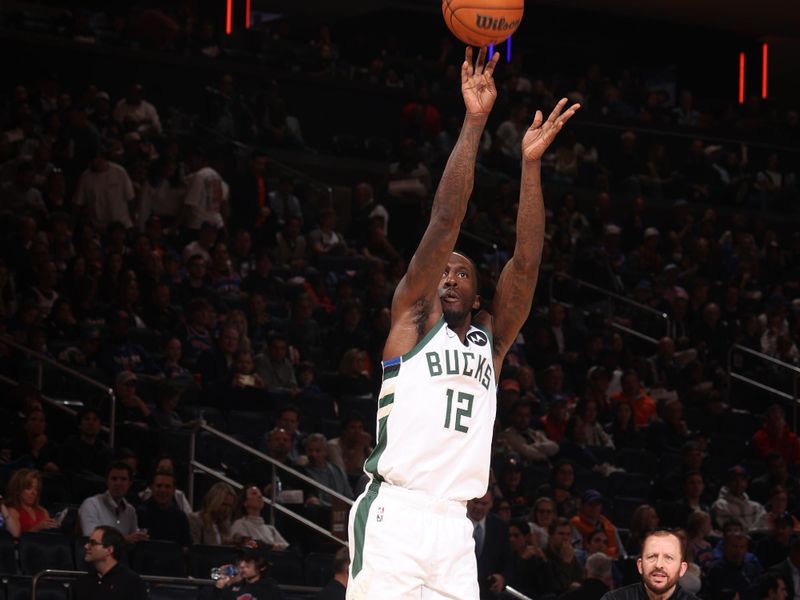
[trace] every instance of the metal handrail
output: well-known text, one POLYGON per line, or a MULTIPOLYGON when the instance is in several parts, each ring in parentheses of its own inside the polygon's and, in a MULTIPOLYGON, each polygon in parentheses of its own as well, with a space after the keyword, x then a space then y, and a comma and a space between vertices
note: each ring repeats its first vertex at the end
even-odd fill
MULTIPOLYGON (((727 357, 727 374, 729 378, 744 382, 786 400, 792 401, 792 409, 793 429, 797 431, 798 421, 798 406, 800 402, 800 368, 771 356, 739 344, 734 344, 729 347, 727 357), (732 356, 735 351, 743 352, 767 362, 771 363, 792 373, 793 395, 740 374, 733 372, 732 356)), ((728 385, 727 394, 730 401, 731 386, 728 385)))
MULTIPOLYGON (((78 411, 53 398, 51 398, 43 394, 40 394, 45 403, 69 415, 74 417, 78 415, 78 411)), ((20 385, 20 383, 11 378, 4 375, 0 374, 0 381, 14 385, 20 385)), ((103 433, 109 433, 109 428, 102 424, 100 428, 103 433)))
POLYGON ((66 366, 54 359, 31 349, 17 342, 12 338, 6 335, 0 335, 0 343, 5 344, 39 360, 38 386, 40 391, 42 387, 42 374, 43 364, 47 364, 74 378, 79 380, 102 391, 109 397, 110 402, 109 444, 113 449, 115 445, 116 413, 116 397, 113 388, 108 386, 66 366))
POLYGON ((210 426, 202 421, 192 432, 190 440, 190 455, 188 463, 189 472, 187 493, 190 504, 194 503, 194 483, 195 469, 198 469, 240 490, 244 485, 228 477, 218 470, 203 464, 196 460, 196 437, 198 431, 205 431, 233 445, 247 453, 270 464, 272 468, 272 482, 270 498, 264 498, 270 507, 272 524, 274 525, 274 510, 278 511, 288 515, 297 521, 332 540, 342 544, 346 543, 326 529, 313 522, 296 512, 278 503, 275 496, 277 487, 276 483, 277 469, 282 470, 326 493, 348 506, 352 506, 353 501, 334 490, 293 468, 210 426))
MULTIPOLYGON (((346 541, 339 538, 326 529, 292 510, 285 507, 277 502, 272 498, 264 498, 264 501, 269 505, 271 510, 277 510, 293 518, 302 524, 317 532, 333 541, 344 545, 348 545, 346 541)), ((190 468, 196 468, 230 485, 237 490, 241 490, 244 486, 240 483, 230 478, 216 470, 195 460, 190 460, 190 468)))
MULTIPOLYGON (((565 273, 557 273, 549 280, 549 296, 552 301, 559 301, 555 296, 554 287, 555 280, 570 280, 574 282, 578 288, 583 287, 604 295, 608 298, 609 304, 614 300, 621 302, 642 311, 653 315, 664 320, 665 326, 665 335, 669 336, 670 330, 670 319, 667 313, 644 304, 635 301, 625 296, 565 273)), ((626 327, 620 324, 612 324, 612 326, 652 343, 658 343, 658 340, 640 332, 626 327)))
POLYGON ((512 587, 507 585, 504 590, 507 594, 519 600, 532 600, 531 598, 525 595, 512 587))
MULTIPOLYGON (((196 586, 214 585, 216 582, 210 579, 187 577, 189 578, 148 575, 139 575, 144 582, 153 583, 170 584, 196 586)), ((31 600, 36 600, 37 588, 40 579, 45 579, 65 577, 74 578, 89 574, 85 571, 50 569, 46 569, 37 573, 32 577, 31 592, 32 593, 31 600)), ((279 588, 286 591, 297 592, 315 593, 320 591, 321 587, 310 586, 288 585, 279 584, 279 588)))
MULTIPOLYGON (((234 445, 248 453, 276 467, 281 469, 328 494, 350 505, 354 502, 338 492, 318 482, 312 478, 296 470, 236 439, 214 428, 203 422, 197 428, 193 430, 192 435, 195 436, 198 429, 206 431, 234 445)), ((191 457, 193 461, 195 457, 191 457)), ((190 498, 190 502, 194 499, 190 498)))

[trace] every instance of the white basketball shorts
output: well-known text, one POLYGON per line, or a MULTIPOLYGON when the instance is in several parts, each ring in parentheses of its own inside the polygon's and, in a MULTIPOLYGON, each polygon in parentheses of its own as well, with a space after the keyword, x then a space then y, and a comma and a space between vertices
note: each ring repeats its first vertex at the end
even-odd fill
POLYGON ((476 560, 474 553, 473 527, 467 516, 465 503, 433 498, 421 492, 409 490, 373 480, 367 488, 355 501, 349 516, 350 577, 346 596, 348 600, 436 600, 441 599, 464 600, 479 600, 476 560))

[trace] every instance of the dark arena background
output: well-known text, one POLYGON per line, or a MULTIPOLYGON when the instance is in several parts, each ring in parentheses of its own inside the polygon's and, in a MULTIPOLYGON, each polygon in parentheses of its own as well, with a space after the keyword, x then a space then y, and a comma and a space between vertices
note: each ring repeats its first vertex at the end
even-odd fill
MULTIPOLYGON (((248 0, 73 3, 11 0, 0 5, 0 419, 0 599, 111 598, 95 570, 118 560, 153 599, 236 598, 230 588, 215 590, 211 569, 257 555, 273 585, 256 598, 344 598, 347 513, 366 482, 362 464, 375 444, 377 398, 393 293, 427 225, 435 190, 465 115, 459 76, 465 48, 446 28, 436 0, 248 0), (118 528, 123 538, 105 538, 98 526, 118 528)), ((639 580, 636 563, 645 533, 659 527, 680 528, 687 542, 689 567, 680 584, 703 599, 779 597, 777 580, 796 598, 795 570, 800 569, 798 378, 800 374, 800 9, 791 2, 582 0, 527 1, 521 26, 509 41, 498 45, 497 98, 479 149, 475 185, 457 246, 478 265, 484 305, 514 247, 521 137, 538 108, 548 113, 562 96, 583 105, 542 159, 547 229, 533 309, 500 372, 491 482, 496 535, 478 558, 479 573, 503 575, 507 590, 480 597, 550 600, 578 588, 586 599, 639 580), (596 553, 610 557, 611 571, 597 572, 596 553), (558 525, 570 527, 571 543, 557 540, 558 525)))

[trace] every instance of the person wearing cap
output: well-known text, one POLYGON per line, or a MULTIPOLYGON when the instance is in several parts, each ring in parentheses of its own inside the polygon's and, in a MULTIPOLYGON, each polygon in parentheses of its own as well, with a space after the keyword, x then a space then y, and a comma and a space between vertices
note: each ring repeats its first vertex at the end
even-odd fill
POLYGON ((511 425, 503 431, 502 440, 509 450, 515 452, 528 463, 542 462, 547 463, 549 458, 558 453, 558 444, 547 438, 542 431, 531 428, 532 414, 531 403, 520 400, 511 409, 511 425))
POLYGON ((726 484, 721 488, 718 498, 712 505, 712 513, 717 525, 721 526, 730 520, 735 520, 741 523, 746 532, 767 529, 767 514, 765 508, 760 504, 749 499, 746 493, 748 482, 746 469, 738 464, 728 470, 726 484))
POLYGON ((236 566, 239 572, 233 577, 222 576, 215 584, 215 598, 222 600, 238 600, 247 598, 247 600, 282 600, 283 596, 281 591, 273 580, 266 576, 270 566, 269 559, 269 547, 261 542, 251 541, 239 548, 236 566))
POLYGON ((615 559, 625 557, 626 553, 618 533, 617 529, 611 521, 603 515, 603 495, 595 489, 588 489, 582 494, 580 507, 577 514, 569 520, 578 539, 586 539, 590 533, 596 530, 604 530, 608 539, 608 555, 615 559))
POLYGON ((114 391, 118 402, 116 417, 118 422, 122 423, 126 422, 140 424, 147 427, 155 427, 157 425, 150 409, 147 405, 137 393, 137 384, 138 378, 133 372, 125 370, 119 373, 115 379, 114 391))

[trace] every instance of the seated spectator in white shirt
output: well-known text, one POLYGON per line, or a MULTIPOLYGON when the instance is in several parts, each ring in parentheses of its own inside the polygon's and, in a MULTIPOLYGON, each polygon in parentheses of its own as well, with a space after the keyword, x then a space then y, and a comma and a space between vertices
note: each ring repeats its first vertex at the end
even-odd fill
POLYGON ((83 211, 90 222, 98 231, 104 232, 111 223, 120 222, 125 229, 133 227, 130 204, 135 198, 135 192, 130 178, 125 168, 108 160, 106 150, 98 147, 88 169, 81 174, 73 199, 73 203, 77 210, 83 211))
POLYGON ((158 113, 155 107, 143 98, 143 88, 141 84, 135 83, 130 86, 127 95, 117 103, 113 111, 113 118, 121 125, 128 123, 134 124, 137 130, 143 132, 151 132, 155 134, 161 134, 162 127, 158 113))
POLYGON ((128 544, 148 539, 147 533, 139 531, 136 510, 125 498, 132 483, 132 470, 128 464, 121 462, 115 462, 109 468, 106 480, 106 492, 86 498, 81 505, 78 512, 81 531, 84 536, 89 536, 100 525, 112 526, 121 532, 128 544))
POLYGON ((231 527, 231 535, 237 543, 250 539, 265 543, 273 550, 285 550, 289 544, 274 526, 265 523, 262 514, 265 504, 264 498, 258 486, 250 485, 245 488, 241 497, 239 508, 242 516, 234 521, 231 527))

